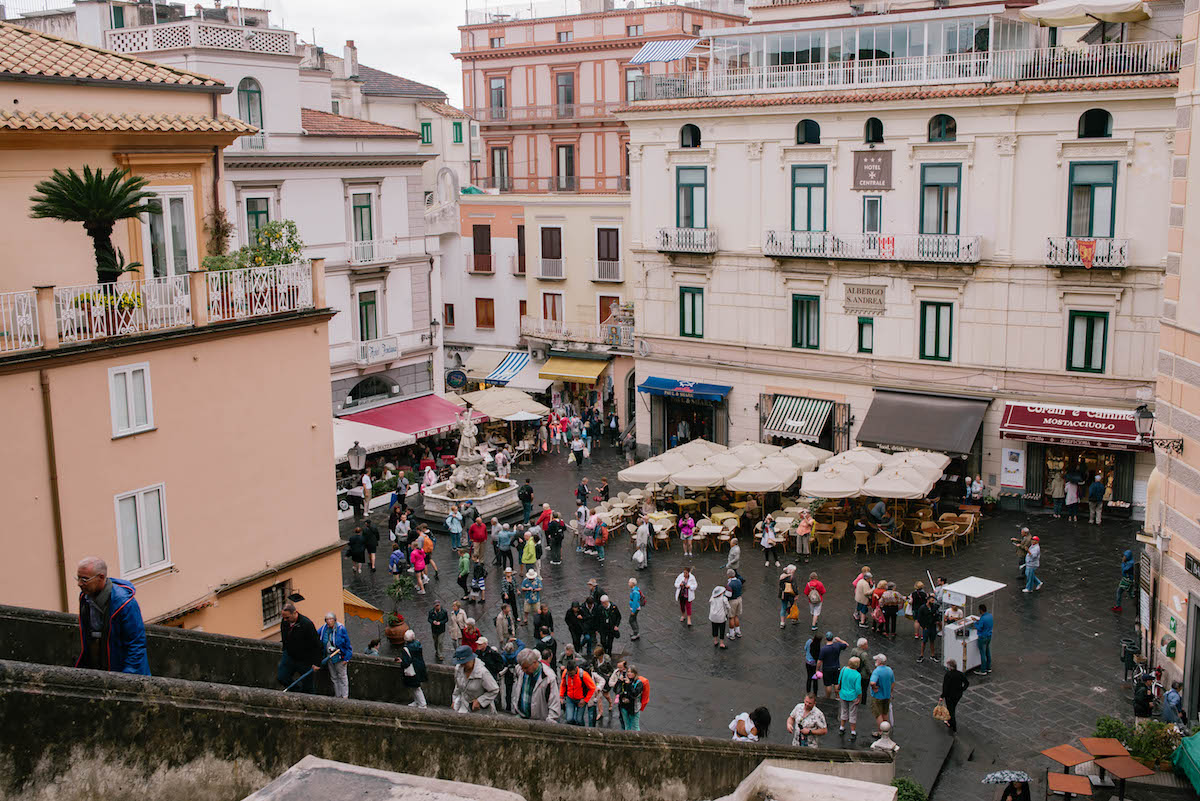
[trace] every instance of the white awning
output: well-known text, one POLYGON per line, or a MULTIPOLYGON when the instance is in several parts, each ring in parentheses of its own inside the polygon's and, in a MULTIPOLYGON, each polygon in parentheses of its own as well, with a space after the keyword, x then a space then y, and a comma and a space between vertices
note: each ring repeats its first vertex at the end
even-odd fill
POLYGON ((508 355, 510 351, 486 348, 475 348, 469 355, 464 366, 470 380, 482 382, 495 370, 508 355))
POLYGON ((512 381, 530 360, 529 352, 511 351, 504 358, 485 378, 483 383, 502 386, 506 385, 512 381))
POLYGON ((356 441, 368 454, 413 444, 417 439, 411 434, 349 420, 333 418, 334 463, 348 461, 347 453, 356 441))
POLYGON ((774 399, 771 415, 764 427, 764 433, 773 436, 811 442, 818 442, 828 420, 833 405, 832 401, 787 395, 777 394, 774 399))
POLYGON ((1141 0, 1052 0, 1021 9, 1020 16, 1023 20, 1045 27, 1063 27, 1100 22, 1120 23, 1141 21, 1150 18, 1149 7, 1141 0))
POLYGON ((668 40, 645 43, 629 63, 635 65, 662 62, 671 62, 688 56, 701 40, 696 39, 668 40))

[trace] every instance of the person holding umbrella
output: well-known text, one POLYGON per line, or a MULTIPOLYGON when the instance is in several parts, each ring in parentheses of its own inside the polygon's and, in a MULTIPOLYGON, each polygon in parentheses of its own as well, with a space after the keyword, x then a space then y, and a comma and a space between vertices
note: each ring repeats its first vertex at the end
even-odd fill
POLYGON ((1004 770, 988 774, 983 778, 982 783, 989 784, 1007 784, 1000 801, 1031 801, 1030 793, 1028 785, 1030 778, 1028 774, 1021 771, 1004 770))

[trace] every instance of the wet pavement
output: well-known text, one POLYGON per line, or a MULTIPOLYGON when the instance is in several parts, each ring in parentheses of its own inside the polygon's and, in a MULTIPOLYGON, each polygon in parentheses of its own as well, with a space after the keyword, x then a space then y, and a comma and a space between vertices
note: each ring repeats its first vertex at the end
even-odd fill
MULTIPOLYGON (((891 553, 853 554, 850 548, 797 563, 802 576, 815 569, 828 589, 820 625, 853 644, 863 631, 852 621, 853 597, 850 585, 863 563, 905 592, 929 573, 954 581, 974 574, 1009 584, 996 595, 993 672, 987 676, 970 675, 971 685, 958 709, 960 740, 969 746, 947 760, 935 787, 933 801, 993 799, 995 788, 979 784, 984 773, 1005 768, 1025 770, 1036 778, 1032 796, 1041 797, 1043 771, 1052 764, 1037 752, 1091 734, 1098 715, 1131 716, 1131 697, 1120 662, 1120 638, 1132 636, 1133 612, 1128 601, 1122 615, 1110 613, 1123 549, 1134 547, 1136 524, 1112 519, 1100 527, 1056 521, 1047 516, 1000 513, 985 519, 975 542, 944 558, 893 546, 891 553), (1043 591, 1023 595, 1010 538, 1022 524, 1041 537, 1043 591)), ((707 551, 686 560, 676 540, 671 549, 653 552, 648 570, 634 571, 628 537, 614 536, 604 566, 565 543, 562 566, 543 561, 544 597, 555 619, 559 644, 570 639, 561 618, 572 601, 585 597, 587 580, 595 576, 628 616, 627 579, 636 575, 648 601, 639 617, 642 638, 631 642, 625 618, 614 656, 631 660, 651 682, 651 702, 641 717, 644 730, 726 737, 728 723, 736 714, 764 704, 774 716, 769 741, 791 742, 784 723, 792 707, 803 699, 805 676, 802 648, 810 633, 808 619, 778 629, 777 568, 764 566, 744 537, 741 574, 746 578, 742 639, 730 642, 727 651, 714 648, 708 625, 706 600, 716 582, 724 580, 725 554, 707 551), (672 585, 684 562, 694 565, 699 584, 692 630, 680 623, 672 585)), ((894 641, 867 633, 871 653, 885 653, 895 672, 897 775, 912 775, 928 786, 946 757, 952 735, 930 716, 940 694, 942 669, 936 661, 917 664, 918 642, 912 638, 912 626, 902 618, 894 641)), ((569 520, 575 507, 573 493, 581 474, 594 486, 607 476, 615 493, 628 487, 615 480, 624 463, 612 449, 603 447, 581 471, 552 454, 513 469, 513 479, 532 478, 536 508, 546 501, 569 520)), ((459 596, 448 536, 439 536, 435 555, 443 574, 426 595, 399 605, 430 649, 425 613, 436 597, 446 606, 459 596)), ((347 588, 387 610, 386 535, 379 554, 379 573, 354 576, 346 559, 343 572, 347 588)), ((488 604, 467 609, 494 643, 500 574, 489 562, 488 604)), ((822 746, 869 748, 871 725, 862 722, 856 743, 836 733, 836 702, 819 702, 831 724, 822 746)), ((378 634, 376 625, 352 618, 348 621, 356 650, 378 634)), ((386 529, 386 513, 378 510, 372 517, 386 529)), ((341 522, 343 538, 354 528, 350 520, 341 522)), ((525 626, 524 642, 534 639, 525 626)), ((797 561, 790 552, 782 564, 797 561)), ((380 654, 390 653, 385 639, 380 654)))

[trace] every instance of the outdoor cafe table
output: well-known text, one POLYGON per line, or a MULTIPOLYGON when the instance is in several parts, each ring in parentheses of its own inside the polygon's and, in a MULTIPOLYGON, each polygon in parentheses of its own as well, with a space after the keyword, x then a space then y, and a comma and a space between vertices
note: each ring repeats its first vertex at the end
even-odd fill
POLYGON ((1110 773, 1119 780, 1119 800, 1124 801, 1126 779, 1152 775, 1155 772, 1128 756, 1118 756, 1096 760, 1096 765, 1110 773))
POLYGON ((1061 793, 1065 796, 1089 796, 1093 794, 1091 783, 1086 776, 1055 773, 1047 773, 1047 792, 1061 793))
POLYGON ((711 514, 710 518, 713 523, 723 523, 726 519, 733 518, 735 519, 739 516, 735 513, 727 512, 719 512, 711 514))
MULTIPOLYGON (((1089 754, 1097 758, 1128 756, 1128 751, 1116 738, 1081 738, 1080 741, 1089 754)), ((1100 772, 1098 779, 1101 783, 1106 783, 1105 770, 1098 765, 1100 772)))
POLYGON ((681 512, 688 509, 694 508, 699 506, 699 502, 693 498, 686 498, 675 501, 675 504, 681 512))
POLYGON ((1064 744, 1043 750, 1041 754, 1064 766, 1063 773, 1070 773, 1070 768, 1093 760, 1092 756, 1068 744, 1064 744))
POLYGON ((668 512, 654 512, 647 515, 647 519, 653 523, 672 522, 676 519, 676 515, 668 512))
POLYGON ((724 531, 724 527, 719 525, 705 525, 700 527, 699 531, 704 537, 705 549, 711 543, 715 548, 717 544, 715 537, 724 531))

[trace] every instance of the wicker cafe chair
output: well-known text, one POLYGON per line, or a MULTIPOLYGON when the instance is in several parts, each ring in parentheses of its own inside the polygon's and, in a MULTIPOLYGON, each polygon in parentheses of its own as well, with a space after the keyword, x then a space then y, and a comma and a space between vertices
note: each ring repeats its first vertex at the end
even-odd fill
POLYGON ((653 547, 657 551, 660 543, 665 543, 668 551, 670 548, 670 532, 674 527, 674 523, 667 521, 654 525, 653 547))
POLYGON ((866 552, 870 553, 869 531, 856 529, 854 532, 854 553, 857 553, 858 547, 862 546, 866 552))
POLYGON ((814 526, 814 535, 816 543, 816 553, 823 549, 832 556, 833 532, 832 525, 819 523, 814 526))

